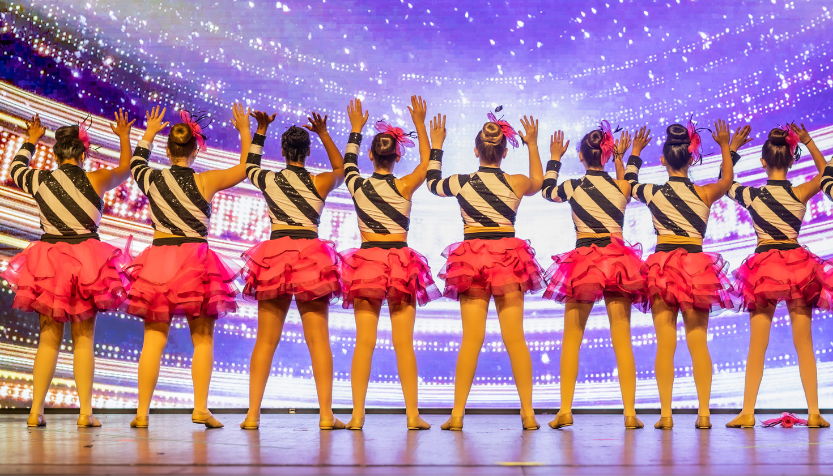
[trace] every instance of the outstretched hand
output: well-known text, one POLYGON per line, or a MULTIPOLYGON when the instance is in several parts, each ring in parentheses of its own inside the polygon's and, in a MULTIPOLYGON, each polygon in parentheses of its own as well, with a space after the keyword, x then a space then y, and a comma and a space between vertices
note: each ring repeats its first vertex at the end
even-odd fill
POLYGON ((437 114, 437 116, 430 120, 430 135, 431 147, 434 149, 442 149, 445 138, 447 133, 445 124, 446 122, 446 115, 437 114))
POLYGON ((795 132, 799 137, 801 143, 806 145, 810 143, 812 139, 809 133, 806 129, 803 123, 801 124, 800 128, 794 123, 790 125, 793 132, 795 132))
POLYGON ((537 147, 538 127, 538 120, 536 120, 531 116, 525 116, 521 119, 521 123, 525 131, 518 131, 521 138, 528 147, 532 145, 537 147))
POLYGON ((640 156, 643 149, 650 143, 652 139, 651 135, 651 130, 643 126, 635 134, 633 140, 633 146, 632 155, 640 156))
POLYGON ((362 111, 362 104, 360 99, 356 98, 349 103, 347 113, 351 123, 351 132, 357 133, 361 133, 369 117, 369 112, 365 111, 362 111))
POLYGON ((751 131, 751 125, 745 125, 737 130, 732 137, 730 143, 730 150, 737 151, 742 147, 754 139, 748 137, 751 131))
POLYGON ((306 124, 302 126, 312 132, 320 136, 328 133, 327 128, 327 123, 328 115, 326 115, 322 118, 319 113, 313 112, 312 113, 311 117, 307 117, 310 124, 306 124))
POLYGON ((565 136, 563 131, 557 130, 551 137, 550 145, 551 159, 552 160, 560 161, 564 154, 568 149, 570 143, 569 139, 565 144, 564 141, 565 136))
POLYGON ((121 109, 115 113, 115 124, 111 123, 110 124, 111 129, 118 137, 122 138, 129 137, 132 127, 136 120, 135 118, 131 121, 128 122, 128 114, 121 109))
POLYGON ((25 124, 27 132, 28 141, 33 144, 37 144, 38 141, 45 135, 46 129, 42 124, 40 118, 38 114, 36 114, 31 121, 25 121, 25 124))
POLYGON ((615 141, 614 156, 614 160, 622 160, 625 153, 630 147, 632 139, 629 131, 622 131, 619 139, 615 141))
MULTIPOLYGON (((266 112, 260 111, 254 111, 249 113, 250 116, 255 118, 257 123, 257 128, 256 133, 262 135, 266 135, 269 125, 274 121, 276 117, 277 112, 270 116, 266 112)), ((246 122, 248 123, 248 119, 246 122)))
POLYGON ((411 96, 411 106, 408 106, 408 109, 412 117, 412 119, 415 125, 424 124, 426 118, 427 112, 427 103, 419 96, 411 96))
POLYGON ((250 127, 249 116, 251 113, 251 108, 246 108, 244 109, 241 103, 235 102, 233 105, 233 113, 231 121, 234 128, 240 132, 241 136, 250 135, 250 127))
POLYGON ((721 146, 728 146, 730 142, 730 133, 729 128, 726 122, 722 119, 715 122, 715 130, 712 134, 714 140, 721 146))
POLYGON ((157 134, 164 129, 169 126, 169 122, 162 122, 167 108, 162 108, 160 112, 160 106, 157 105, 151 110, 146 113, 146 118, 147 122, 146 127, 146 131, 144 137, 145 140, 152 141, 156 134, 157 134))

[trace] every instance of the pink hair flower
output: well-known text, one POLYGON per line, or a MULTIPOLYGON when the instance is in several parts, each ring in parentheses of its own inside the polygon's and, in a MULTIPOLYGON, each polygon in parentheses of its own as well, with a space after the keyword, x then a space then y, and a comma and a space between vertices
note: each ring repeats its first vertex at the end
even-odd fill
POLYGON ((180 111, 180 116, 183 123, 187 125, 190 129, 193 136, 197 139, 198 148, 201 152, 205 152, 207 150, 206 141, 205 143, 206 136, 202 132, 200 124, 196 120, 194 120, 189 112, 185 110, 180 111))
POLYGON ((497 119, 495 115, 490 111, 487 116, 490 121, 496 124, 500 127, 503 134, 506 138, 509 143, 515 148, 519 148, 519 143, 516 137, 517 133, 514 129, 509 123, 509 122, 502 119, 497 119))
POLYGON ((377 132, 393 136, 397 144, 396 149, 396 155, 400 156, 402 155, 400 146, 411 148, 416 145, 412 139, 413 133, 407 133, 401 128, 392 126, 384 121, 380 120, 375 125, 377 132))

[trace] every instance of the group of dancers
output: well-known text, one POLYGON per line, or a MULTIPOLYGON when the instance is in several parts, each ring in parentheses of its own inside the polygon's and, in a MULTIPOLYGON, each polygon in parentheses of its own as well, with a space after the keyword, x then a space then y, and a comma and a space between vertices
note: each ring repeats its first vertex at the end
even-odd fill
POLYGON ((560 373, 561 408, 549 427, 560 428, 574 424, 571 410, 584 331, 594 304, 605 301, 617 364, 626 428, 643 428, 635 413, 636 373, 629 326, 632 306, 652 313, 657 336, 656 375, 661 405, 660 430, 673 427, 671 407, 678 315, 682 313, 699 402, 695 428, 711 428, 709 409, 712 370, 707 341, 709 313, 731 308, 749 311, 751 332, 742 412, 727 427, 755 427, 754 411, 775 306, 782 301, 787 305, 812 427, 829 427, 819 413, 816 368, 811 331, 812 308, 833 309, 833 267, 796 242, 808 200, 821 190, 829 196, 833 190, 833 171, 802 124, 771 129, 760 159, 769 181, 762 187, 743 186, 733 180, 739 149, 749 142, 750 126, 738 127, 733 135, 725 121, 717 121, 711 134, 723 156, 716 182, 695 186, 688 171, 701 160, 701 136, 693 123, 669 125, 661 159, 670 179, 662 185, 640 183, 641 151, 653 140, 649 128, 623 132, 617 139, 606 121, 581 139, 578 156, 587 171, 583 177, 559 182, 560 161, 571 143, 560 130, 552 134, 546 173, 539 157, 537 119, 523 116, 520 131, 492 114, 474 139, 474 153, 480 167, 472 173, 442 177, 446 117, 437 113, 426 128, 427 102, 414 95, 410 104, 420 162, 409 175, 395 176, 393 171, 415 134, 379 121, 368 153, 375 173, 362 177, 358 163, 362 137, 369 115, 358 98, 346 110, 352 128, 343 156, 327 130, 327 117, 313 113, 304 127, 291 127, 280 137, 285 169, 274 171, 260 167, 267 131, 275 116, 233 105, 231 122, 241 135, 240 163, 228 169, 197 172, 190 167, 207 145, 199 120, 182 110, 166 141, 170 167, 152 168, 148 163, 155 136, 169 126, 162 107, 147 112, 147 129, 131 154, 131 120, 120 110, 110 127, 120 140, 119 166, 87 173, 81 168, 90 150, 86 124, 64 126, 55 131, 56 170, 33 169, 28 164, 46 130, 36 114, 27 124, 27 138, 11 165, 13 182, 36 200, 44 235, 12 259, 2 276, 16 291, 13 308, 40 314, 40 336, 33 371, 34 387, 29 426, 44 426, 43 404, 55 370, 65 323, 70 322, 80 413, 78 427, 100 426, 91 406, 94 365, 93 339, 97 313, 121 309, 144 320, 144 341, 138 366, 138 409, 130 427, 145 428, 172 319, 186 316, 195 350, 191 363, 194 394, 192 421, 213 428, 224 426, 208 409, 215 320, 237 309, 234 281, 241 273, 246 286, 241 293, 258 301, 257 335, 250 366, 249 410, 240 428, 258 430, 263 394, 291 301, 296 300, 310 354, 320 409, 320 429, 361 429, 379 318, 383 303, 389 308, 396 359, 410 430, 430 429, 418 412, 418 373, 413 341, 416 308, 444 295, 460 302, 463 335, 456 366, 454 406, 443 430, 460 430, 485 335, 488 308, 493 297, 520 400, 523 429, 539 429, 532 403, 533 367, 523 328, 525 294, 544 290, 544 297, 565 304, 560 373), (270 238, 243 253, 243 268, 211 250, 207 242, 214 195, 247 179, 264 194, 272 224, 270 238), (464 223, 464 240, 445 248, 446 263, 437 275, 446 282, 441 294, 424 256, 407 245, 413 193, 426 182, 431 194, 457 198, 464 223), (545 273, 529 242, 515 236, 516 214, 522 198, 540 193, 550 202, 569 203, 577 235, 576 249, 557 256, 545 273), (147 197, 154 232, 152 245, 133 258, 129 239, 107 244, 98 239, 104 194, 131 177, 147 197), (701 249, 711 206, 725 194, 751 213, 759 245, 729 279, 722 256, 701 249), (357 334, 351 369, 353 412, 345 425, 332 412, 333 359, 328 330, 328 306, 341 298, 344 308, 354 308, 357 334), (341 252, 317 233, 327 196, 344 182, 354 201, 362 247, 341 252), (627 243, 622 235, 626 205, 633 197, 649 206, 658 239, 656 251, 643 261, 641 247, 627 243), (793 187, 786 174, 800 154, 799 141, 809 150, 819 172, 811 181, 793 187), (518 137, 529 150, 529 174, 508 175, 500 168, 510 146, 519 147, 518 137), (323 142, 332 170, 312 175, 304 166, 311 149, 310 131, 323 142), (616 178, 604 170, 612 158, 616 178), (250 115, 258 125, 251 135, 250 115))

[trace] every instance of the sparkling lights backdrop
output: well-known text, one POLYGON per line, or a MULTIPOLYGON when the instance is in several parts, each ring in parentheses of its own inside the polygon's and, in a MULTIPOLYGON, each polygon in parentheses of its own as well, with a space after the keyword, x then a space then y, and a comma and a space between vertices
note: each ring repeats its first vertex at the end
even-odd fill
MULTIPOLYGON (((629 129, 648 124, 657 139, 644 153, 643 181, 662 182, 666 176, 658 162, 666 125, 692 117, 704 127, 723 117, 734 126, 751 123, 754 137, 736 168, 738 180, 753 185, 766 180, 757 159, 768 129, 788 121, 804 122, 825 154, 833 151, 833 1, 570 1, 268 1, 147 2, 55 0, 16 2, 0 1, 0 214, 1 265, 40 234, 34 201, 12 186, 7 167, 22 141, 21 118, 39 112, 51 130, 93 114, 92 140, 99 148, 87 163, 88 170, 115 162, 119 144, 104 120, 123 107, 142 122, 146 108, 157 103, 167 106, 172 121, 178 108, 210 113, 209 152, 200 156, 195 168, 227 167, 238 160, 237 135, 228 122, 233 100, 279 114, 266 143, 265 164, 280 168, 279 135, 291 124, 301 124, 312 110, 329 115, 330 133, 342 148, 350 128, 344 111, 351 97, 360 97, 374 120, 410 127, 406 104, 411 93, 427 98, 430 113, 447 113, 446 172, 469 172, 478 166, 471 149, 487 112, 497 106, 516 127, 523 113, 540 118, 543 160, 551 131, 562 128, 574 144, 602 118, 629 129)), ((454 362, 461 335, 458 303, 444 299, 419 310, 415 335, 423 406, 443 408, 452 404, 454 362)), ((97 332, 98 365, 95 404, 102 407, 134 407, 136 366, 142 342, 142 322, 121 314, 100 315, 97 332)), ((0 406, 28 406, 31 366, 37 340, 37 317, 8 310, 13 296, 5 283, 0 283, 0 406)), ((256 332, 256 306, 244 301, 240 312, 218 323, 215 377, 212 382, 211 406, 246 407, 248 359, 256 332)), ((269 235, 265 201, 246 183, 215 196, 210 241, 217 250, 232 257, 269 235)), ((527 300, 526 333, 535 364, 535 402, 538 407, 557 408, 562 307, 530 295, 527 300)), ((317 406, 309 359, 297 311, 292 311, 276 356, 265 406, 296 408, 317 406)), ((712 318, 710 340, 715 375, 712 403, 714 407, 739 407, 748 335, 747 315, 728 312, 712 318)), ((582 356, 576 407, 619 407, 618 383, 603 305, 591 317, 582 356)), ((434 197, 422 189, 415 196, 409 243, 428 257, 436 274, 442 265, 441 249, 462 238, 462 225, 456 203, 434 197)), ((518 236, 531 240, 543 267, 551 264, 550 256, 571 249, 575 239, 568 207, 535 197, 522 202, 517 225, 518 236)), ((776 314, 759 407, 803 407, 804 403, 785 309, 776 314)), ((518 402, 496 319, 491 319, 471 402, 472 407, 516 407, 518 402)), ((704 248, 722 253, 734 269, 756 246, 749 214, 725 198, 714 205, 704 248)), ((151 241, 146 200, 131 181, 107 194, 103 238, 133 234, 137 252, 151 241)), ((182 321, 172 331, 155 404, 164 407, 190 407, 189 337, 182 321)), ((382 318, 368 402, 370 406, 403 406, 387 319, 382 318)), ((352 313, 331 307, 331 340, 336 363, 335 405, 350 406, 349 370, 355 335, 352 313)), ((635 313, 632 322, 639 383, 637 398, 641 408, 658 406, 653 370, 655 343, 650 315, 635 313)), ((329 197, 319 234, 346 249, 360 243, 352 202, 343 187, 329 197)), ((800 241, 822 257, 832 256, 833 203, 818 196, 810 202, 800 241)), ((833 407, 833 315, 819 311, 813 318, 822 407, 833 407)), ((656 244, 647 207, 633 202, 626 211, 626 239, 642 243, 646 256, 656 244)), ((682 341, 676 359, 675 405, 683 408, 697 405, 689 359, 682 341)), ((75 406, 70 353, 61 354, 51 405, 75 406)), ((706 137, 704 163, 691 173, 700 184, 717 178, 717 147, 706 137)), ((503 168, 513 173, 526 170, 526 150, 511 150, 503 168)), ((37 167, 54 167, 49 136, 32 161, 37 167)), ((790 172, 795 184, 815 174, 811 160, 803 159, 790 172)), ((565 158, 564 177, 583 173, 574 151, 565 158)), ((324 149, 315 139, 310 168, 327 165, 324 149)), ((412 150, 396 168, 401 175, 417 163, 412 150)), ((160 139, 153 160, 166 163, 160 139)), ((359 162, 367 173, 371 168, 364 152, 359 162)))

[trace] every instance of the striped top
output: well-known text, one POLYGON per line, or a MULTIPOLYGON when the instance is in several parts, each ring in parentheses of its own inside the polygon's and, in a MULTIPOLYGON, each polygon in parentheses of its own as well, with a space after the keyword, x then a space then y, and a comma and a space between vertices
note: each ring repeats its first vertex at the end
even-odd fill
POLYGON ((154 170, 148 165, 152 144, 139 140, 131 162, 131 173, 139 188, 149 199, 150 212, 153 230, 181 237, 205 238, 208 234, 211 205, 201 194, 195 180, 195 171, 191 168, 174 165, 163 170, 154 170))
POLYGON ((262 169, 260 165, 266 136, 256 133, 253 138, 247 160, 246 173, 252 184, 261 190, 269 208, 269 213, 272 224, 304 227, 317 229, 320 222, 320 216, 325 204, 314 185, 311 174, 303 167, 289 165, 283 170, 276 172, 262 169))
POLYGON ((84 170, 77 165, 65 164, 54 170, 37 169, 29 167, 29 162, 36 149, 34 144, 25 142, 11 163, 11 176, 14 181, 24 192, 32 195, 38 206, 40 214, 40 226, 45 234, 71 236, 96 233, 102 216, 103 202, 94 189, 84 170))
POLYGON ((397 188, 394 175, 389 174, 384 175, 375 173, 369 178, 361 177, 357 163, 360 144, 363 136, 358 133, 351 133, 349 139, 344 158, 345 183, 353 199, 358 218, 360 231, 365 233, 388 234, 397 234, 406 233, 409 228, 409 219, 412 203, 401 194, 397 188))
POLYGON ((833 158, 827 164, 823 172, 821 183, 821 190, 829 199, 833 200, 833 158))
POLYGON ((795 194, 791 183, 787 180, 768 180, 764 187, 757 187, 743 186, 735 182, 728 191, 727 196, 749 211, 759 241, 768 240, 795 240, 798 236, 806 210, 806 206, 795 194))
POLYGON ((554 202, 569 202, 576 231, 580 233, 598 234, 621 233, 624 225, 624 213, 627 202, 627 198, 616 183, 607 172, 594 170, 587 170, 586 175, 578 179, 570 179, 558 185, 557 181, 561 165, 561 161, 549 160, 544 179, 542 193, 545 199, 554 202))
POLYGON ((632 189, 632 197, 646 204, 651 212, 655 231, 657 235, 672 235, 702 239, 706 232, 710 209, 697 193, 693 184, 687 177, 669 177, 669 181, 662 185, 650 184, 642 184, 638 182, 638 174, 643 162, 638 156, 631 155, 626 170, 625 179, 631 183, 632 189))
POLYGON ((442 150, 432 149, 427 174, 427 186, 432 193, 441 197, 456 197, 461 210, 462 219, 466 227, 501 227, 514 226, 521 198, 516 195, 511 186, 505 173, 499 168, 481 166, 476 173, 468 174, 456 174, 443 179, 441 170, 442 160, 442 150))

